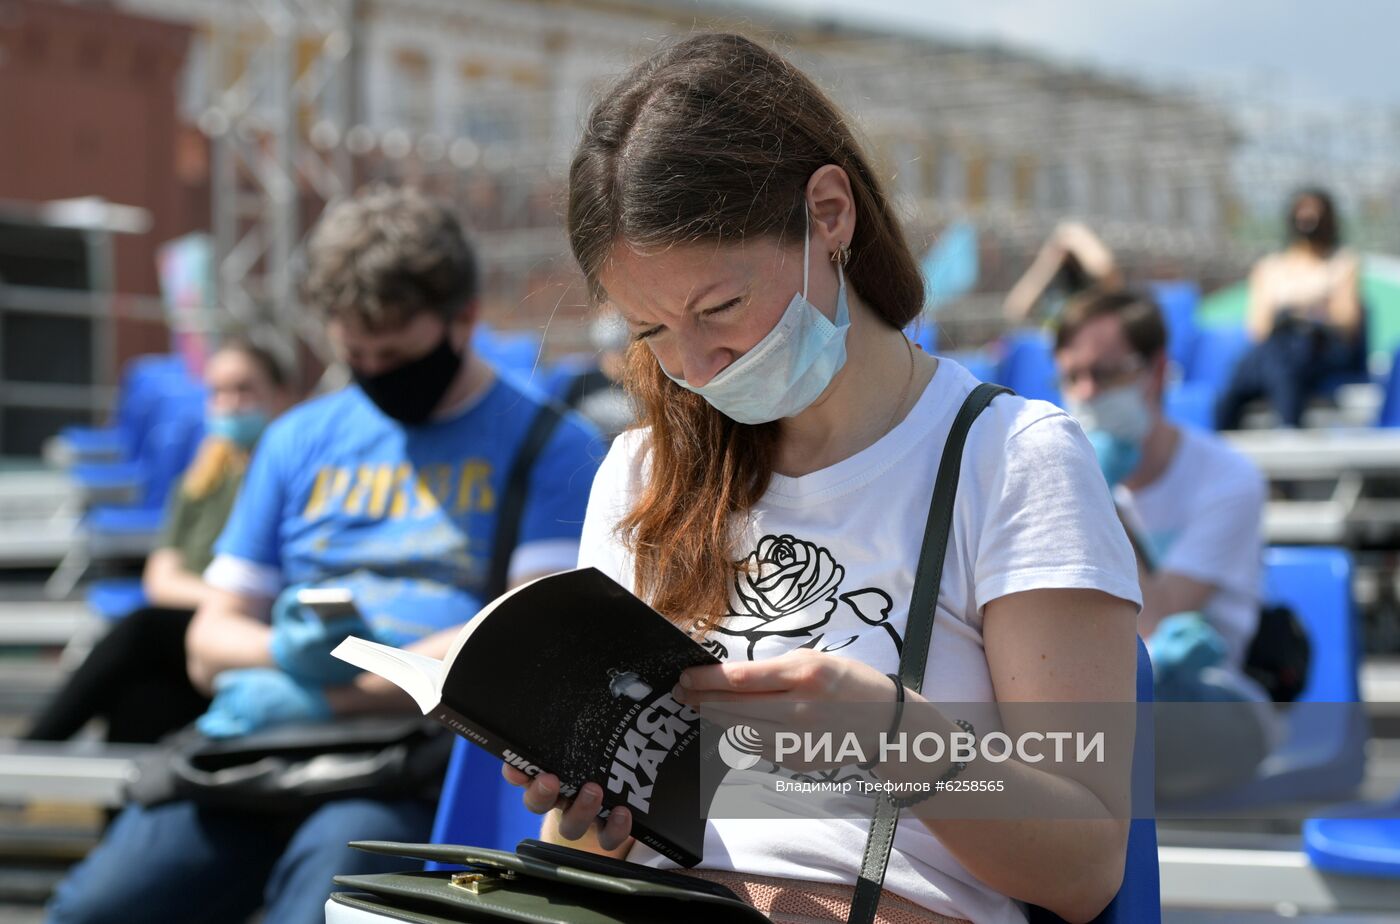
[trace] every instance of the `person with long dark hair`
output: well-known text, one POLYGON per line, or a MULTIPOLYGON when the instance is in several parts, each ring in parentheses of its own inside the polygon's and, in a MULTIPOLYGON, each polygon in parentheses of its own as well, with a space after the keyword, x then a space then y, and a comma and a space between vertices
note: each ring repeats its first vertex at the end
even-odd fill
POLYGON ((1260 260, 1250 275, 1246 326, 1254 347, 1241 359, 1217 407, 1217 429, 1238 429, 1246 404, 1259 398, 1266 398, 1285 427, 1299 427, 1307 403, 1327 377, 1348 373, 1364 373, 1366 366, 1365 322, 1360 293, 1360 261, 1356 254, 1342 246, 1340 223, 1332 197, 1324 190, 1309 187, 1294 195, 1286 215, 1287 247, 1260 260))
MULTIPOLYGON (((674 694, 690 706, 752 697, 769 702, 841 703, 1050 701, 1132 702, 1135 694, 1134 619, 1140 600, 1133 556, 1086 438, 1072 419, 1048 403, 1002 395, 974 424, 968 438, 922 696, 890 680, 897 667, 935 471, 955 414, 978 382, 959 364, 916 351, 902 332, 924 305, 923 281, 890 201, 843 114, 809 78, 778 55, 738 35, 700 35, 669 46, 632 69, 593 108, 572 162, 567 216, 570 243, 595 299, 626 318, 632 338, 625 381, 640 408, 640 424, 616 440, 592 487, 579 558, 628 586, 717 655, 722 664, 688 671, 674 694)), ((1008 820, 933 818, 918 805, 896 835, 877 921, 1021 922, 1026 901, 1077 921, 1090 920, 1114 897, 1123 874, 1128 823, 1110 795, 1080 777, 1009 763, 1001 770, 1029 800, 1052 800, 1064 817, 1008 820)), ((709 819, 698 876, 724 883, 776 921, 846 919, 865 841, 865 821, 847 818, 709 819)), ((530 778, 506 766, 531 810, 548 813, 542 836, 657 866, 666 861, 632 839, 625 807, 596 822, 603 792, 595 780, 563 803, 553 774, 530 778)), ((920 769, 932 781, 947 764, 920 769)))

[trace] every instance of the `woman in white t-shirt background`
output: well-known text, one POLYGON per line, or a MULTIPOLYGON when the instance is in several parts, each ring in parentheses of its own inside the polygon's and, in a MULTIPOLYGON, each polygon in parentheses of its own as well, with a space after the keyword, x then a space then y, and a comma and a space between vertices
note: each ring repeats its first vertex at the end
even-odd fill
MULTIPOLYGON (((958 364, 914 350, 901 331, 924 305, 923 281, 893 209, 842 113, 806 76, 774 53, 736 35, 700 35, 669 46, 629 71, 593 109, 572 163, 568 209, 570 242, 596 301, 626 318, 632 336, 625 382, 639 407, 639 425, 617 440, 594 483, 579 564, 598 566, 703 641, 723 664, 687 672, 676 694, 692 706, 750 696, 770 702, 890 702, 935 472, 955 414, 977 381, 958 364)), ((1133 556, 1082 430, 1053 405, 1001 395, 975 423, 967 441, 923 689, 910 702, 1132 702, 1135 688, 1135 618, 1139 597, 1133 556)), ((897 832, 878 920, 1018 922, 1033 903, 1072 921, 1089 921, 1112 899, 1122 878, 1128 823, 1111 798, 1074 774, 1010 761, 997 769, 1009 788, 1057 806, 1056 819, 907 819, 897 832)), ((854 819, 710 819, 699 873, 736 887, 775 920, 785 920, 773 889, 849 896, 860 866, 868 822, 854 819)), ((506 768, 533 811, 548 812, 542 836, 660 867, 667 862, 629 837, 630 815, 620 807, 596 823, 603 792, 594 781, 566 804, 551 774, 531 779, 506 768)))

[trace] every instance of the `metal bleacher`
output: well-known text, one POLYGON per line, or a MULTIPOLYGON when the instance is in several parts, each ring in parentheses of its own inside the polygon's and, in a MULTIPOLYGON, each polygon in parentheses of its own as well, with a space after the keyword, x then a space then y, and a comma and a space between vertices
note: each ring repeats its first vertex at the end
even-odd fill
MULTIPOLYGON (((1330 915, 1391 912, 1400 905, 1400 882, 1341 875, 1315 867, 1304 849, 1298 820, 1265 817, 1206 821, 1175 819, 1159 822, 1159 858, 1163 904, 1167 909, 1211 909, 1226 914, 1330 915)), ((50 819, 53 806, 86 806, 98 812, 116 808, 147 747, 106 745, 90 739, 60 744, 0 741, 0 865, 36 854, 35 817, 50 819)), ((0 732, 13 731, 61 680, 65 666, 55 653, 77 640, 76 651, 105 625, 80 601, 47 599, 38 584, 18 581, 0 587, 0 732)), ((1349 471, 1363 479, 1400 474, 1400 431, 1347 432, 1243 433, 1229 437, 1273 478, 1324 479, 1349 471)), ((1400 710, 1400 660, 1363 664, 1360 678, 1362 697, 1382 734, 1369 742, 1366 776, 1354 797, 1380 804, 1400 791, 1400 742, 1393 737, 1400 710)), ((31 523, 69 518, 66 542, 54 525, 55 556, 44 560, 33 550, 27 567, 50 566, 70 550, 83 515, 83 493, 64 481, 67 475, 50 473, 0 473, 0 512, 23 512, 31 523)), ((100 831, 100 822, 63 829, 62 837, 50 837, 44 850, 64 863, 82 855, 100 831)), ((1023 381, 1049 389, 1054 381, 1033 337, 1023 339, 1014 362, 1023 381)), ((1315 531, 1295 530, 1292 541, 1319 542, 1320 517, 1298 514, 1315 531)), ((48 871, 24 885, 38 895, 56 873, 48 871)), ((1362 507, 1352 506, 1340 518, 1351 529, 1362 507)), ((1350 496, 1339 489, 1324 501, 1342 506, 1350 496)), ((54 458, 75 461, 82 454, 60 450, 54 458)), ((29 533, 30 544, 38 548, 41 529, 29 533)), ((0 529, 0 561, 5 557, 4 531, 0 529)), ((0 876, 0 902, 8 883, 0 876)), ((12 541, 23 550, 24 537, 12 541)))

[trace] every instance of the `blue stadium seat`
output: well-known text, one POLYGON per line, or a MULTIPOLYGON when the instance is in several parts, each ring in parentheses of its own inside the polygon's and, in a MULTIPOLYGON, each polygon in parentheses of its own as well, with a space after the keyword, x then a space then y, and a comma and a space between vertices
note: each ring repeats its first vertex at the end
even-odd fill
POLYGON ((86 594, 86 602, 90 609, 106 622, 115 622, 148 605, 148 601, 139 578, 120 578, 97 581, 90 585, 86 594))
POLYGON ((85 517, 83 523, 86 532, 101 537, 116 537, 149 535, 159 533, 163 520, 163 509, 136 506, 128 507, 113 505, 104 505, 93 508, 85 517))
POLYGON ((1195 313, 1201 298, 1200 286, 1193 280, 1163 280, 1149 283, 1148 288, 1162 312, 1168 331, 1168 357, 1184 370, 1190 366, 1199 331, 1195 318, 1195 313))
MULTIPOLYGON (((1150 710, 1139 709, 1132 774, 1134 816, 1130 823, 1123 880, 1118 893, 1108 907, 1093 920, 1093 924, 1161 924, 1160 880, 1156 822, 1150 813, 1144 813, 1143 808, 1151 805, 1154 786, 1153 730, 1150 723, 1150 710)), ((1154 700, 1151 664, 1145 644, 1139 637, 1137 645, 1137 699, 1140 704, 1149 704, 1154 700)), ((1039 908, 1031 907, 1030 924, 1062 924, 1062 919, 1039 908)))
POLYGON ((144 469, 139 461, 97 461, 77 464, 70 469, 69 473, 78 486, 88 494, 103 493, 122 490, 138 493, 142 490, 144 483, 144 469))
MULTIPOLYGON (((521 839, 538 837, 542 817, 528 811, 521 802, 522 791, 505 780, 501 771, 502 760, 460 738, 455 743, 444 780, 431 839, 432 843, 466 845, 513 851, 521 839)), ((446 866, 430 862, 428 869, 442 869, 446 866)))
POLYGON ((1214 417, 1217 398, 1216 392, 1208 385, 1198 382, 1179 382, 1169 387, 1164 397, 1164 415, 1170 421, 1208 431, 1214 430, 1214 417))
POLYGON ((97 428, 76 426, 65 428, 59 435, 70 457, 77 461, 94 461, 101 459, 117 461, 134 459, 139 452, 142 438, 152 421, 151 400, 157 396, 161 383, 168 380, 189 380, 181 357, 168 354, 153 354, 136 357, 127 364, 120 383, 111 426, 97 428))
POLYGON ((1386 383, 1384 397, 1377 423, 1378 427, 1400 427, 1400 364, 1400 349, 1397 350, 1392 360, 1391 368, 1386 383))
POLYGON ((1023 330, 1008 334, 1002 343, 1003 353, 994 381, 1011 389, 1026 398, 1044 400, 1059 404, 1061 400, 1051 341, 1047 333, 1039 330, 1023 330))
POLYGON ((1190 361, 1186 368, 1185 381, 1206 384, 1218 394, 1222 394, 1229 383, 1236 365, 1250 346, 1250 340, 1242 328, 1206 328, 1198 332, 1190 361))
POLYGON ((1348 875, 1400 879, 1400 795, 1389 805, 1376 808, 1376 817, 1336 817, 1307 819, 1304 823, 1302 833, 1305 852, 1314 866, 1323 871, 1348 875))
POLYGON ((84 531, 93 539, 139 535, 154 535, 161 526, 169 492, 192 461, 203 435, 203 394, 198 392, 175 395, 163 406, 163 418, 145 440, 140 463, 140 494, 136 503, 129 505, 97 505, 86 511, 83 522, 84 531))
POLYGON ((1351 594, 1352 562, 1347 550, 1328 547, 1277 547, 1266 551, 1265 599, 1292 606, 1307 632, 1312 646, 1308 683, 1297 701, 1284 714, 1285 726, 1282 743, 1261 763, 1254 780, 1236 790, 1166 807, 1175 813, 1197 810, 1208 812, 1287 802, 1334 801, 1351 797, 1363 780, 1369 726, 1360 696, 1361 631, 1351 594))
POLYGON ((202 418, 205 396, 204 386, 185 377, 166 377, 153 381, 143 399, 141 431, 135 442, 137 455, 125 461, 85 463, 74 466, 70 473, 79 488, 90 494, 120 490, 131 492, 138 496, 137 503, 148 503, 143 499, 155 494, 163 495, 159 481, 170 465, 169 424, 178 420, 182 427, 190 417, 202 418))

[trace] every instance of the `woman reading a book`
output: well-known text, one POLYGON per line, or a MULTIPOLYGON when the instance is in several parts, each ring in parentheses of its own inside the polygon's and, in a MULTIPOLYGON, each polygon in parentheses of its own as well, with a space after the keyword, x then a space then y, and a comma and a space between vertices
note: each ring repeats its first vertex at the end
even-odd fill
MULTIPOLYGON (((901 331, 925 304, 922 279, 889 200, 842 113, 804 74, 770 51, 736 35, 699 35, 661 51, 629 72, 592 111, 572 164, 568 208, 570 242, 596 300, 625 317, 632 335, 625 381, 641 410, 639 426, 618 438, 593 484, 579 562, 611 575, 703 642, 723 663, 687 671, 675 695, 692 706, 751 697, 775 702, 890 703, 935 471, 955 413, 977 383, 961 365, 914 350, 901 331)), ((1131 702, 1134 697, 1137 584, 1133 558, 1085 436, 1071 419, 1050 404, 1003 394, 973 424, 966 447, 922 696, 904 690, 906 702, 1131 702)), ((1076 922, 1090 920, 1113 898, 1123 874, 1128 823, 1092 785, 1012 760, 997 771, 1019 791, 1060 807, 1062 817, 1007 820, 923 819, 917 805, 897 832, 877 921, 1019 922, 1030 902, 1076 922)), ((844 920, 869 824, 859 819, 710 819, 699 875, 725 883, 779 922, 794 896, 830 907, 831 920, 844 920)), ((603 793, 596 780, 565 802, 552 775, 529 778, 507 767, 532 811, 549 812, 543 836, 659 867, 659 857, 629 837, 630 815, 621 807, 596 823, 603 793)))

